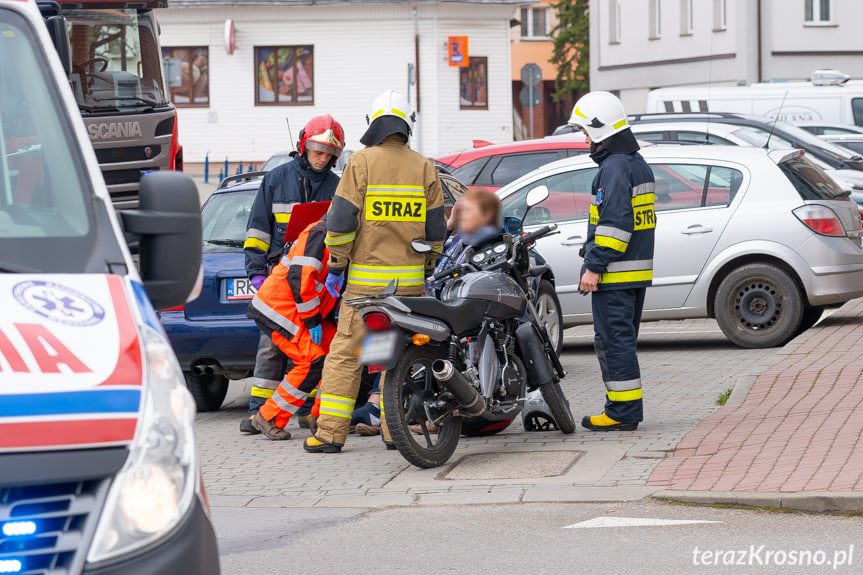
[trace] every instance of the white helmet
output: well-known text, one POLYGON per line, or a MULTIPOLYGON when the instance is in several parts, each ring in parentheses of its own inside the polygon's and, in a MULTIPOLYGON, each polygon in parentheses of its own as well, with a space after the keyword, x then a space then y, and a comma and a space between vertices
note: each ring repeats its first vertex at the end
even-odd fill
POLYGON ((369 125, 375 120, 381 117, 390 116, 398 117, 406 122, 408 126, 409 134, 411 133, 416 119, 416 115, 409 101, 405 97, 391 89, 388 89, 376 98, 373 102, 369 114, 365 117, 369 125))
POLYGON ((619 98, 608 92, 602 91, 594 91, 583 96, 576 102, 568 124, 585 130, 593 142, 599 143, 611 136, 628 128, 627 116, 622 103, 619 98))

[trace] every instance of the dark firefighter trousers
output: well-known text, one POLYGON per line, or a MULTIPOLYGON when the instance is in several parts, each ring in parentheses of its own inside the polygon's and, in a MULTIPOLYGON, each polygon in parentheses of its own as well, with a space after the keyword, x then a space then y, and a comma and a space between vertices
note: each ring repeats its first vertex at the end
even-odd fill
POLYGON ((643 420, 641 377, 637 354, 637 341, 646 290, 642 288, 615 289, 596 291, 591 294, 595 335, 594 344, 606 390, 605 412, 608 417, 622 423, 637 423, 643 420))

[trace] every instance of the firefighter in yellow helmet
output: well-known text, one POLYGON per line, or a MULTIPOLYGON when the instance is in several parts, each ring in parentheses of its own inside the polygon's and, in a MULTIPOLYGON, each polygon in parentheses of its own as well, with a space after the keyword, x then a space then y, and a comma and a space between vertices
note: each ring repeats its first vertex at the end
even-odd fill
MULTIPOLYGON (((425 275, 432 272, 436 256, 419 254, 412 250, 410 243, 412 239, 425 239, 439 252, 446 237, 443 196, 436 170, 431 161, 410 149, 408 142, 416 116, 406 98, 388 89, 374 101, 367 119, 370 125, 360 141, 367 147, 351 155, 343 174, 328 215, 326 243, 330 253, 325 287, 335 296, 344 288, 343 301, 358 296, 382 293, 391 281, 398 281, 397 295, 422 296, 425 292, 425 275)), ((317 453, 338 453, 346 441, 362 370, 355 354, 362 328, 358 311, 342 302, 337 330, 324 364, 320 394, 320 413, 317 432, 305 441, 305 451, 317 453)), ((391 447, 387 430, 382 426, 385 444, 391 447)))

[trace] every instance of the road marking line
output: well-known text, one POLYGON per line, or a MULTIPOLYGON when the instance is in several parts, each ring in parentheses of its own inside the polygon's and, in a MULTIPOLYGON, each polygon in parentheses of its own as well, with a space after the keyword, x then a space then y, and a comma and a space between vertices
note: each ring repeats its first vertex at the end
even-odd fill
POLYGON ((670 526, 694 524, 700 524, 721 523, 721 521, 695 520, 677 520, 642 518, 611 517, 602 516, 562 527, 568 529, 591 528, 639 527, 648 526, 670 526))

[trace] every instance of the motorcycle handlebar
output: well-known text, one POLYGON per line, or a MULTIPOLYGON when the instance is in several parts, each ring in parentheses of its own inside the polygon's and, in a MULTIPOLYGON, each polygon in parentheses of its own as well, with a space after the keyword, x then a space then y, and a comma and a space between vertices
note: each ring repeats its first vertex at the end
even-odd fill
POLYGON ((558 226, 555 224, 550 224, 536 230, 532 232, 526 233, 523 237, 523 242, 530 243, 541 237, 542 237, 557 229, 558 226))
POLYGON ((437 282, 445 278, 454 274, 459 271, 460 267, 461 266, 457 265, 445 269, 432 275, 431 277, 432 281, 437 282))

